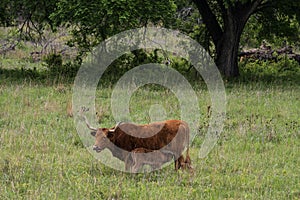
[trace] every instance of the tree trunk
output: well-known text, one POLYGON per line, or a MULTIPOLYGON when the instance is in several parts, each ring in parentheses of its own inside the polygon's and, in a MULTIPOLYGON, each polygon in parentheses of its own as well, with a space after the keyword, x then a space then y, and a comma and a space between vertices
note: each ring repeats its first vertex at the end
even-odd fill
POLYGON ((222 74, 227 77, 235 77, 239 76, 238 60, 238 56, 239 44, 242 31, 244 26, 242 24, 235 22, 231 19, 230 20, 230 21, 227 25, 225 30, 224 31, 221 39, 217 41, 216 48, 216 64, 222 74))
POLYGON ((239 76, 238 59, 238 53, 240 38, 245 25, 250 16, 254 13, 258 6, 262 4, 263 0, 232 1, 228 1, 218 0, 214 1, 218 6, 220 10, 212 9, 210 5, 208 0, 192 0, 196 5, 211 36, 216 49, 216 64, 223 75, 227 77, 234 77, 239 76), (217 15, 213 13, 218 11, 222 18, 222 22, 218 20, 217 15), (223 22, 222 26, 219 25, 223 22))

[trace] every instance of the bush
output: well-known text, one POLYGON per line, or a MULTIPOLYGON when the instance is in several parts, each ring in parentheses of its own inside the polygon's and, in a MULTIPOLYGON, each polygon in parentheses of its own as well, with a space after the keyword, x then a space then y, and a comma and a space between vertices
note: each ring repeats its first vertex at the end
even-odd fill
POLYGON ((62 67, 63 62, 61 54, 57 54, 53 53, 48 55, 43 59, 46 64, 46 67, 50 70, 48 71, 53 72, 55 73, 59 72, 61 67, 62 67))
POLYGON ((299 81, 300 73, 300 66, 298 62, 292 59, 288 59, 287 57, 281 57, 277 62, 273 61, 261 61, 257 60, 253 62, 244 62, 240 63, 240 68, 241 78, 246 79, 251 81, 260 80, 271 81, 280 79, 289 80, 294 80, 299 81))
POLYGON ((70 62, 63 64, 63 60, 61 55, 53 53, 48 55, 44 58, 44 61, 48 70, 49 70, 51 76, 60 77, 67 77, 71 78, 75 77, 80 66, 80 65, 75 62, 74 63, 70 62))

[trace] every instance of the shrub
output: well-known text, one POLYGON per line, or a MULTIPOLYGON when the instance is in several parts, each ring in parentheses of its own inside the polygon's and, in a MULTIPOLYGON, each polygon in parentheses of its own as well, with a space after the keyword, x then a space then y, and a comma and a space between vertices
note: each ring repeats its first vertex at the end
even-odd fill
POLYGON ((53 53, 48 55, 44 58, 44 61, 48 70, 49 70, 51 76, 58 77, 64 77, 73 78, 75 77, 80 66, 77 62, 68 62, 63 64, 63 60, 61 55, 53 53))
POLYGON ((51 72, 58 73, 60 69, 62 66, 63 62, 61 54, 57 54, 53 53, 48 55, 43 59, 46 64, 46 66, 49 70, 51 72))
POLYGON ((289 80, 294 80, 298 81, 300 76, 300 66, 296 60, 290 59, 286 57, 281 57, 277 62, 273 61, 262 61, 256 60, 252 62, 244 62, 240 63, 240 69, 241 77, 244 79, 251 80, 249 81, 261 80, 270 81, 282 79, 289 80))

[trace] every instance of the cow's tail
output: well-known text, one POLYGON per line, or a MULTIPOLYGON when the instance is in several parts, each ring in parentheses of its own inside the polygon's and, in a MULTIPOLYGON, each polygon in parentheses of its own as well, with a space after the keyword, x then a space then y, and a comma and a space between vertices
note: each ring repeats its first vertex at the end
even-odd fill
POLYGON ((188 169, 191 169, 192 168, 191 161, 189 154, 189 147, 187 147, 186 156, 185 160, 185 164, 188 169))

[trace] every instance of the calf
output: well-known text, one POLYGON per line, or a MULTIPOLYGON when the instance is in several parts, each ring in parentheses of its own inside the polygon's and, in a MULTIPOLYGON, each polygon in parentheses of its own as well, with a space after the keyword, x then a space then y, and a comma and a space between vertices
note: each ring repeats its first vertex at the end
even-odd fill
POLYGON ((145 165, 149 165, 151 166, 153 170, 160 169, 163 164, 168 162, 172 160, 175 156, 173 152, 164 150, 151 150, 143 148, 136 148, 126 156, 125 165, 126 170, 135 173, 137 173, 140 169, 142 167, 145 165))

